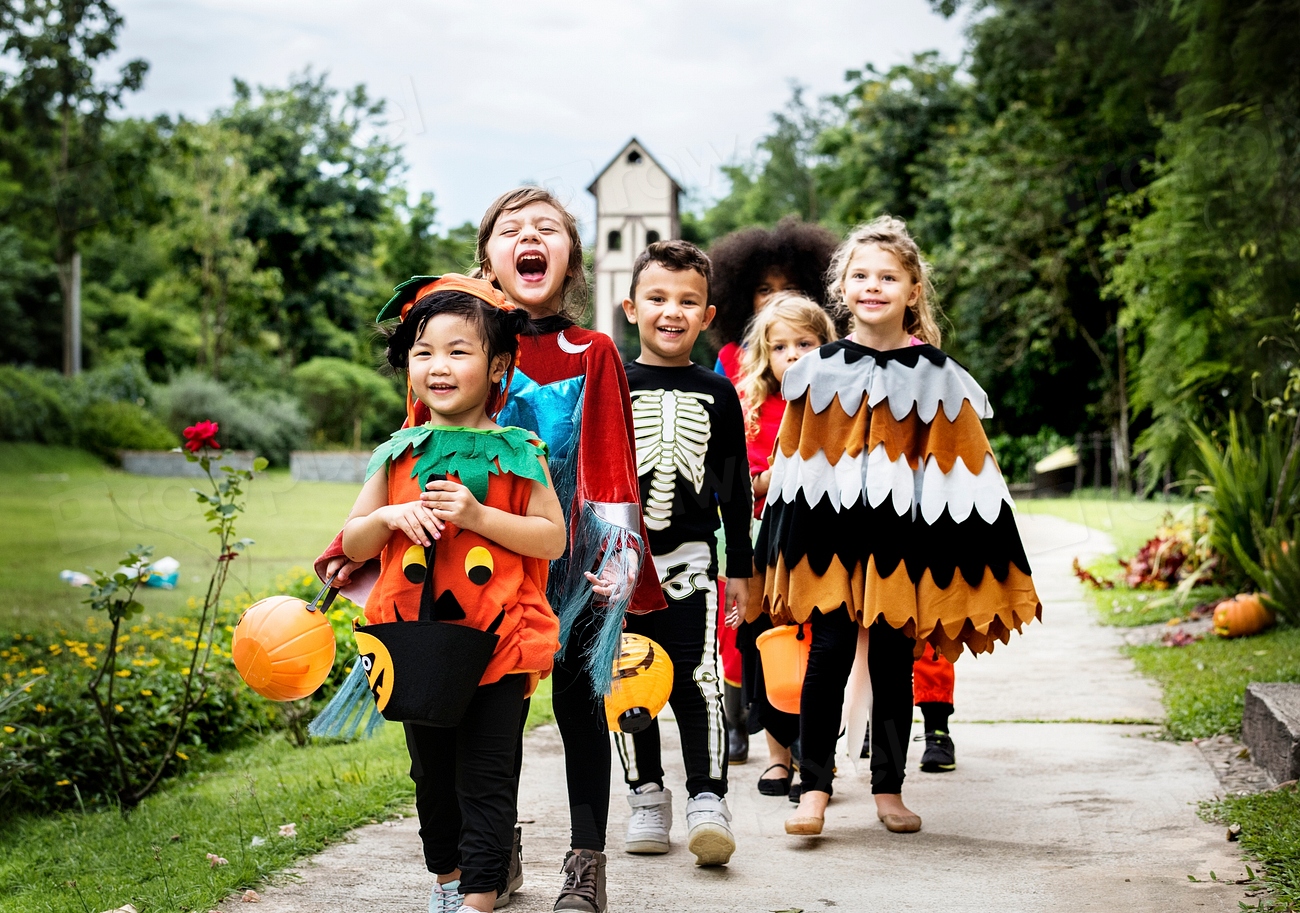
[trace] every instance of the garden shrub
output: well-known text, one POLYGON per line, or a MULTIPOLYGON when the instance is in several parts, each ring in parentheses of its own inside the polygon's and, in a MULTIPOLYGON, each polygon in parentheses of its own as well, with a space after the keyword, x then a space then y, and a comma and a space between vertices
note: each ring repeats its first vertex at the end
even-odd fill
POLYGON ((990 443, 1003 475, 1009 483, 1022 483, 1032 481, 1034 464, 1070 442, 1052 428, 1044 426, 1036 434, 1015 436, 1000 434, 990 439, 990 443))
POLYGON ((77 440, 81 447, 109 461, 117 462, 119 450, 168 450, 179 446, 179 438, 153 414, 135 403, 98 399, 85 403, 78 409, 77 428, 77 440))
POLYGON ((71 385, 57 372, 26 367, 0 366, 0 440, 74 446, 76 442, 75 418, 71 385))
POLYGON ((364 440, 373 440, 372 435, 384 439, 401 424, 404 414, 404 402, 402 396, 390 380, 381 376, 374 370, 340 358, 317 357, 295 368, 293 374, 299 397, 312 420, 314 430, 322 442, 349 444, 358 450, 364 440))
MULTIPOLYGON (((8 770, 6 810, 48 811, 83 804, 112 803, 117 789, 110 752, 86 688, 105 646, 107 623, 92 616, 83 632, 59 631, 52 635, 14 634, 12 641, 0 645, 0 692, 33 680, 25 702, 9 708, 0 724, 0 772, 8 770)), ((113 700, 122 708, 117 717, 120 746, 132 769, 146 770, 163 750, 175 726, 174 714, 195 634, 191 619, 141 616, 119 644, 119 668, 113 700)), ((214 657, 222 658, 209 666, 208 686, 178 748, 182 765, 194 761, 200 754, 232 747, 250 734, 275 727, 277 720, 240 680, 229 662, 229 641, 214 648, 214 657)))
POLYGON ((219 381, 201 373, 188 372, 157 391, 158 409, 168 427, 177 432, 200 421, 211 420, 220 424, 222 445, 228 449, 248 449, 278 465, 287 465, 290 451, 306 444, 308 422, 294 400, 287 394, 275 391, 234 393, 219 381))

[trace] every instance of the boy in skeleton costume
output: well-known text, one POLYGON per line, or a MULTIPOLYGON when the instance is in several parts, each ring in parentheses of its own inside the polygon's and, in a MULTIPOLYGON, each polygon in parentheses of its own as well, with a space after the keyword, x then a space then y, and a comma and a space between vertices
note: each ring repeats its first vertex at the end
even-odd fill
MULTIPOLYGON (((646 635, 666 650, 675 665, 671 702, 679 729, 686 771, 688 844, 699 865, 726 864, 735 848, 726 805, 728 749, 717 655, 717 561, 715 541, 721 518, 725 526, 728 622, 736 625, 746 604, 753 557, 749 536, 751 499, 743 418, 738 396, 727 379, 689 361, 691 348, 714 314, 708 303, 710 261, 699 249, 682 241, 653 243, 635 262, 630 297, 622 303, 629 321, 638 324, 641 356, 624 365, 630 388, 643 513, 655 570, 669 605, 657 614, 628 617, 627 631, 646 635)), ((632 811, 625 847, 629 853, 667 853, 672 812, 671 793, 664 788, 658 722, 633 735, 618 733, 618 748, 629 786, 632 811)))

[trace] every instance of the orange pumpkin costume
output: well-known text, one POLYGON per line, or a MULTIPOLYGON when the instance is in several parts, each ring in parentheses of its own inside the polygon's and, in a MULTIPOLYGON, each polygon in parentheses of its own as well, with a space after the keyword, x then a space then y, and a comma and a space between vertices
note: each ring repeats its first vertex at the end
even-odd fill
MULTIPOLYGON (((512 673, 526 673, 542 677, 549 675, 558 646, 559 623, 545 596, 549 562, 519 555, 474 532, 448 523, 434 549, 433 604, 425 617, 486 630, 501 619, 494 629, 500 640, 480 684, 491 684, 512 673)), ((494 431, 428 427, 404 432, 428 432, 443 439, 465 438, 472 446, 475 435, 491 435, 511 453, 510 465, 527 466, 529 460, 538 470, 529 477, 512 472, 495 459, 486 475, 486 493, 473 490, 483 484, 483 479, 462 479, 453 471, 446 476, 469 486, 481 503, 519 516, 527 513, 533 482, 541 475, 537 459, 545 454, 545 447, 531 439, 531 433, 515 428, 494 431)), ((372 624, 420 620, 426 551, 401 532, 394 532, 380 555, 380 575, 365 604, 366 621, 372 624)), ((404 447, 388 464, 388 504, 418 501, 427 467, 417 467, 419 444, 404 447)), ((385 457, 382 447, 375 457, 385 457)))

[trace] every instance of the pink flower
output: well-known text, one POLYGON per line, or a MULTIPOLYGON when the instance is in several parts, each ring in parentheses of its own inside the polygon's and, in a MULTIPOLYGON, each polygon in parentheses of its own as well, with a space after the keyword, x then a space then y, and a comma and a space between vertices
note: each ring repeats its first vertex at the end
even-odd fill
POLYGON ((290 823, 279 826, 279 837, 296 837, 296 823, 290 823))
POLYGON ((211 867, 214 868, 218 866, 223 866, 228 864, 228 860, 218 855, 211 853, 207 853, 206 855, 211 867))
POLYGON ((183 434, 186 440, 183 446, 192 453, 196 453, 202 448, 220 449, 220 444, 216 441, 215 437, 219 429, 218 423, 211 421, 201 421, 192 426, 185 428, 183 434))

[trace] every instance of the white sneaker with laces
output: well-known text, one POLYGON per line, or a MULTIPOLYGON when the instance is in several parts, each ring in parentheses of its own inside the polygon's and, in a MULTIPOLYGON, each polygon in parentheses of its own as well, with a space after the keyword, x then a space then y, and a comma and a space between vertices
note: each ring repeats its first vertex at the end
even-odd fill
POLYGON ((696 866, 726 865, 736 849, 735 839, 729 824, 731 816, 725 800, 712 792, 703 792, 687 800, 688 849, 696 856, 696 866))
POLYGON ((633 790, 628 797, 632 812, 626 832, 625 851, 630 854, 666 854, 670 848, 669 834, 672 822, 672 792, 651 782, 633 790))

